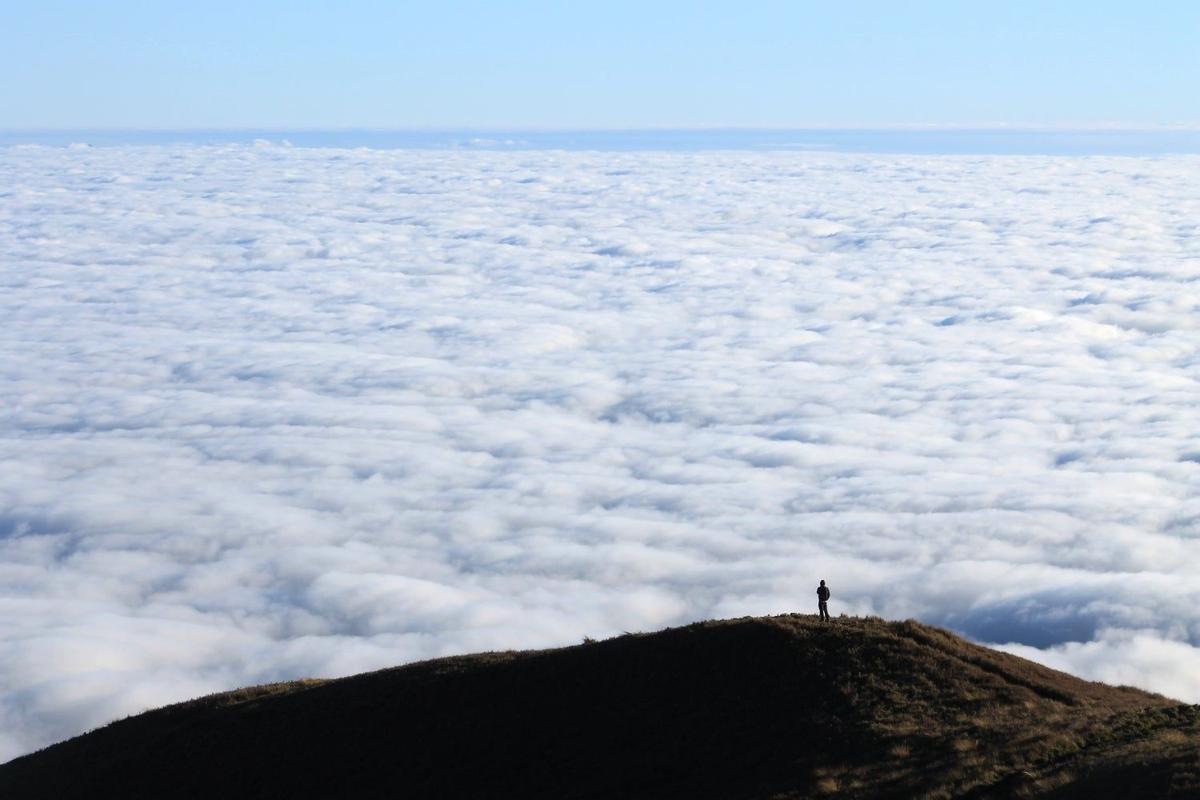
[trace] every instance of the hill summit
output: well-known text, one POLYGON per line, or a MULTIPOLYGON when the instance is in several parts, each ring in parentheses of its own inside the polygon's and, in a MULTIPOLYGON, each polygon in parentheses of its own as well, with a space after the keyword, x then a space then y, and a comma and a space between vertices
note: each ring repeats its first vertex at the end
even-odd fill
POLYGON ((1200 709, 1134 689, 1087 682, 917 623, 843 617, 823 625, 807 614, 708 622, 551 650, 489 653, 440 659, 334 680, 274 684, 215 695, 134 716, 0 766, 0 796, 7 798, 141 797, 334 798, 703 798, 745 800, 820 797, 970 797, 1126 798, 1200 797, 1200 709))

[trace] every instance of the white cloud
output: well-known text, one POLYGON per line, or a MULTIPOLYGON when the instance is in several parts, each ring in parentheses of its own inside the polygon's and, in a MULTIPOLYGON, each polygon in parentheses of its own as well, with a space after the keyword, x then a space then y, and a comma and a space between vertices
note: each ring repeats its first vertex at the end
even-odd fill
POLYGON ((809 610, 817 578, 831 581, 835 611, 918 617, 1081 673, 1200 700, 1197 599, 1200 461, 1196 334, 1200 159, 885 157, 813 154, 338 151, 271 146, 0 149, 0 726, 2 759, 127 713, 223 687, 292 677, 334 675, 460 651, 549 645, 721 615, 809 610))

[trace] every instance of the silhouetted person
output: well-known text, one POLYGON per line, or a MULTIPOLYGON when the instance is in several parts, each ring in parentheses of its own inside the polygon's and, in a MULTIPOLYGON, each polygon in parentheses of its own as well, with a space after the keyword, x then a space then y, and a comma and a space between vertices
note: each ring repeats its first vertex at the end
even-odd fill
POLYGON ((818 604, 820 619, 822 621, 829 621, 830 619, 827 606, 827 602, 831 594, 829 589, 826 585, 824 580, 821 580, 816 592, 818 597, 818 604))

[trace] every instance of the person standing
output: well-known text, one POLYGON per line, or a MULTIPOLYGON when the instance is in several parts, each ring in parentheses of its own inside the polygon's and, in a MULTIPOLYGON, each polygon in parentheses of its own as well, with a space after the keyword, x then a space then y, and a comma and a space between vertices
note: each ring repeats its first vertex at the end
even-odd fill
POLYGON ((818 604, 820 619, 822 621, 829 621, 830 617, 828 612, 827 603, 831 594, 824 580, 821 580, 816 592, 818 597, 818 604))

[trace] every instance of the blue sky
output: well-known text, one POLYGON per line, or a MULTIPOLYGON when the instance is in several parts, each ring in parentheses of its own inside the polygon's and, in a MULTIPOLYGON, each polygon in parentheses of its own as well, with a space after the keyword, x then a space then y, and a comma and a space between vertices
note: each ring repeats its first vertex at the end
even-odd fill
POLYGON ((352 127, 531 127, 1009 125, 1143 126, 1198 123, 1200 3, 1186 2, 786 2, 436 2, 149 2, 45 2, 7 3, 0 34, 0 124, 1 128, 352 127))

